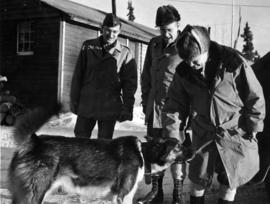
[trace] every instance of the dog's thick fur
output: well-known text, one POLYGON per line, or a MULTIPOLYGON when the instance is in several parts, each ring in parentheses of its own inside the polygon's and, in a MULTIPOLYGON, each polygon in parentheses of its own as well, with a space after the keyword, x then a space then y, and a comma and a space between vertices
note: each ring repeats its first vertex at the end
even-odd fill
POLYGON ((27 114, 15 124, 14 138, 18 145, 18 148, 13 157, 9 169, 9 189, 12 195, 12 204, 40 204, 48 193, 59 186, 63 186, 65 190, 70 191, 85 195, 91 198, 98 198, 111 201, 118 204, 123 203, 131 204, 137 188, 138 182, 142 180, 144 173, 145 163, 156 164, 162 171, 177 160, 183 160, 190 156, 190 152, 180 145, 176 139, 170 139, 160 142, 151 141, 143 144, 135 136, 126 136, 109 141, 95 139, 69 138, 61 136, 37 135, 35 133, 51 116, 59 111, 59 105, 49 110, 44 111, 37 109, 27 114))

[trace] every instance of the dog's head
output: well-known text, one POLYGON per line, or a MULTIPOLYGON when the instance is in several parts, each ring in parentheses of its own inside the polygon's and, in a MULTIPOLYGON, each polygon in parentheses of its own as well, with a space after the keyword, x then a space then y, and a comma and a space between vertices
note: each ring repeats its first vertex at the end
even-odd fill
POLYGON ((186 147, 181 144, 176 138, 158 139, 147 138, 147 143, 145 144, 147 149, 144 154, 145 160, 148 164, 151 164, 151 173, 162 171, 169 167, 171 164, 176 163, 180 163, 191 160, 193 158, 194 152, 190 147, 186 147))
POLYGON ((160 153, 162 154, 162 155, 160 159, 166 163, 183 162, 189 161, 193 156, 194 155, 194 151, 189 147, 187 147, 181 144, 180 143, 177 139, 173 138, 170 138, 163 141, 164 143, 164 151, 160 153))

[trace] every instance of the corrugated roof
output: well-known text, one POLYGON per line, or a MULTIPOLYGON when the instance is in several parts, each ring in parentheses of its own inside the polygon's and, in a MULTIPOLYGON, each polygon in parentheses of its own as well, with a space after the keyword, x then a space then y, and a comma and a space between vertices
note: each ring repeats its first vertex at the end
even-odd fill
MULTIPOLYGON (((43 2, 69 15, 72 20, 80 22, 91 25, 96 27, 100 27, 106 14, 106 12, 101 11, 81 4, 74 2, 66 0, 41 0, 41 2, 43 2)), ((147 42, 148 41, 153 37, 157 35, 158 31, 149 27, 120 18, 122 22, 122 27, 121 32, 122 34, 135 39, 147 42)))

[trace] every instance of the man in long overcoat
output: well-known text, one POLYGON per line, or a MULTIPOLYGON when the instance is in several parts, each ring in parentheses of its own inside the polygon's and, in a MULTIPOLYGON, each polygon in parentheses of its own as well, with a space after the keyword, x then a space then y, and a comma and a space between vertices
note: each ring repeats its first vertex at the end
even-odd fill
MULTIPOLYGON (((153 38, 149 43, 145 59, 143 71, 141 77, 142 100, 143 110, 145 114, 145 121, 147 125, 147 135, 153 138, 158 138, 162 137, 162 130, 161 115, 169 87, 175 73, 176 68, 182 60, 177 53, 176 44, 177 39, 180 34, 179 27, 180 16, 177 10, 171 5, 162 6, 157 9, 156 20, 156 26, 159 27, 161 35, 153 38)), ((186 165, 177 163, 171 166, 171 171, 174 182, 173 200, 173 204, 178 204, 182 203, 181 198, 183 183, 186 173, 185 171, 186 165)), ((152 175, 152 189, 146 197, 141 199, 141 203, 149 203, 157 204, 163 202, 163 197, 162 182, 164 173, 157 175, 152 175)), ((179 140, 179 135, 175 137, 179 140)))
POLYGON ((103 22, 102 29, 102 35, 97 38, 85 41, 82 46, 74 73, 71 86, 70 103, 71 111, 78 115, 74 131, 76 137, 85 137, 89 138, 97 121, 98 123, 98 138, 112 139, 115 125, 117 120, 121 122, 127 120, 132 120, 133 109, 135 98, 134 96, 137 88, 137 67, 133 56, 129 48, 121 44, 118 40, 121 28, 121 20, 113 14, 107 14, 103 22))
POLYGON ((173 81, 170 88, 167 101, 163 113, 164 135, 169 136, 178 135, 179 126, 187 117, 191 115, 192 143, 196 153, 194 159, 190 162, 189 177, 193 184, 193 189, 191 193, 191 204, 197 204, 204 203, 204 192, 205 188, 209 187, 212 181, 214 172, 218 174, 218 180, 220 184, 219 199, 220 204, 233 202, 238 187, 248 182, 256 173, 259 169, 259 159, 256 133, 263 131, 263 120, 265 116, 265 103, 262 89, 253 71, 246 61, 237 51, 225 46, 223 46, 211 41, 207 29, 199 26, 192 26, 188 25, 183 31, 177 43, 178 55, 184 60, 178 67, 173 81))

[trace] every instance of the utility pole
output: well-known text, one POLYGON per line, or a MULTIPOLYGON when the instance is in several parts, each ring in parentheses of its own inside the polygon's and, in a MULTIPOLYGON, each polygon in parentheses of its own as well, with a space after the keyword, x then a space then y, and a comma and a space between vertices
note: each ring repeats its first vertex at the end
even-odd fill
POLYGON ((233 47, 233 42, 234 44, 233 40, 234 42, 233 38, 234 32, 234 0, 232 0, 232 10, 231 25, 231 47, 233 47))
POLYGON ((238 41, 240 35, 241 23, 242 16, 241 15, 241 8, 239 5, 239 20, 238 31, 237 36, 234 42, 234 47, 232 48, 236 49, 238 41))
POLYGON ((112 0, 112 12, 115 16, 116 14, 116 0, 112 0))

